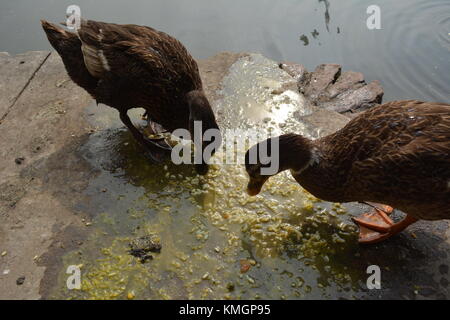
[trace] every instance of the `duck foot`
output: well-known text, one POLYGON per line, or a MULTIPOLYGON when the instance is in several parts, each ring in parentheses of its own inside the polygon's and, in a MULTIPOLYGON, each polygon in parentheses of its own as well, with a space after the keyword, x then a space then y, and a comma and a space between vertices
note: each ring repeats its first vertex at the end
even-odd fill
POLYGON ((408 215, 398 223, 396 223, 388 216, 393 212, 393 208, 385 205, 375 205, 373 211, 364 214, 356 218, 352 218, 353 222, 360 227, 359 239, 359 243, 368 244, 380 242, 391 237, 400 232, 413 223, 418 220, 408 215))
POLYGON ((164 161, 167 156, 171 154, 172 149, 170 145, 165 142, 165 139, 158 138, 154 139, 149 138, 136 128, 131 121, 127 113, 127 109, 123 108, 120 113, 120 118, 124 124, 128 127, 133 136, 146 150, 143 154, 154 163, 160 163, 164 161))
POLYGON ((167 131, 162 126, 155 122, 151 121, 148 117, 146 112, 145 116, 148 123, 146 131, 148 131, 144 138, 147 145, 152 144, 158 148, 156 149, 151 147, 146 149, 148 152, 146 154, 147 157, 154 162, 159 163, 163 162, 171 154, 172 148, 166 140, 166 136, 163 134, 167 131))
POLYGON ((146 139, 147 139, 155 143, 162 148, 168 150, 172 150, 172 148, 166 140, 166 135, 164 134, 168 132, 168 131, 158 123, 151 121, 147 116, 147 120, 148 124, 147 127, 145 131, 147 132, 146 139))
POLYGON ((150 130, 149 130, 152 134, 157 135, 161 135, 167 132, 168 132, 164 127, 157 123, 152 121, 151 120, 147 118, 148 124, 150 130))
POLYGON ((145 137, 144 138, 145 150, 144 155, 153 162, 156 163, 161 163, 171 155, 172 147, 169 145, 167 143, 164 139, 152 139, 145 137))

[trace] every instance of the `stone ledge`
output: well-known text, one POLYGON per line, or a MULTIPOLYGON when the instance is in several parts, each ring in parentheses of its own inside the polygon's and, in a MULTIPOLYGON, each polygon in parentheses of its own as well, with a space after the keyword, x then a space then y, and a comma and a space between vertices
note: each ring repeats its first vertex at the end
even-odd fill
POLYGON ((384 92, 378 80, 368 84, 365 82, 363 73, 351 71, 342 72, 342 67, 337 64, 321 64, 312 72, 308 72, 304 66, 300 64, 288 62, 283 62, 279 66, 296 79, 299 92, 303 94, 309 100, 311 104, 328 110, 337 112, 348 115, 366 110, 376 105, 381 103, 384 92))

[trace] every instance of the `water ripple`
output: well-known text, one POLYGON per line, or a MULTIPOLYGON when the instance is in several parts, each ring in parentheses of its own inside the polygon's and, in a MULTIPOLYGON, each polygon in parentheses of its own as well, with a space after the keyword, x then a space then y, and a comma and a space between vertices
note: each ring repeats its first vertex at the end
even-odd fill
POLYGON ((417 96, 426 99, 439 98, 442 102, 450 99, 450 57, 448 53, 450 49, 450 2, 443 0, 433 1, 425 0, 413 6, 405 6, 403 10, 393 10, 385 13, 383 20, 396 21, 389 26, 388 36, 384 45, 383 58, 386 62, 384 66, 385 76, 409 92, 415 92, 417 96))

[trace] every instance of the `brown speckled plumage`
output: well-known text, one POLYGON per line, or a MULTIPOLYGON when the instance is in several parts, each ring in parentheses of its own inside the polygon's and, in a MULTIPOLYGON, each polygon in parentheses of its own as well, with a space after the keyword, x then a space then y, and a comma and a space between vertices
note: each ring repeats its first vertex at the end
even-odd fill
POLYGON ((126 114, 127 110, 140 107, 145 109, 149 118, 169 131, 181 128, 189 129, 191 116, 187 93, 192 92, 202 96, 202 111, 211 123, 204 123, 205 129, 218 128, 211 108, 202 90, 202 83, 196 62, 180 42, 167 34, 146 26, 130 25, 121 25, 88 20, 82 22, 81 27, 74 33, 42 20, 42 25, 50 42, 60 55, 71 79, 88 92, 99 102, 115 108, 120 112, 122 121, 129 127, 135 137, 145 145, 126 114))
MULTIPOLYGON (((335 133, 315 141, 310 141, 298 135, 280 136, 280 170, 291 169, 298 172, 293 176, 303 187, 317 197, 332 202, 366 201, 386 204, 404 211, 414 218, 427 220, 450 219, 450 105, 438 103, 431 103, 416 101, 394 101, 371 109, 350 121, 344 128, 335 133), (283 149, 281 140, 289 141, 290 146, 283 149), (318 161, 309 162, 313 156, 318 161), (312 153, 305 150, 314 150, 312 153)), ((250 165, 247 169, 251 177, 254 170, 250 165)))
POLYGON ((314 142, 323 158, 318 166, 313 166, 296 177, 302 186, 326 200, 343 202, 352 201, 368 201, 384 203, 399 209, 417 218, 430 220, 441 219, 450 219, 450 105, 435 103, 426 103, 418 101, 396 101, 373 108, 354 119, 340 131, 314 142))

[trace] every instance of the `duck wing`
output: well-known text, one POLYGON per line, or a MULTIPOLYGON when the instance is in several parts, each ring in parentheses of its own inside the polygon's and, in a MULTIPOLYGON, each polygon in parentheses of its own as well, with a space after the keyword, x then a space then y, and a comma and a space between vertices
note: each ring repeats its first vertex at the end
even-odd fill
POLYGON ((450 105, 439 103, 427 103, 413 100, 411 101, 397 101, 383 105, 364 114, 361 120, 364 127, 355 139, 359 146, 356 153, 355 165, 361 165, 374 162, 381 166, 391 163, 401 165, 408 161, 417 166, 424 162, 428 164, 444 161, 450 167, 450 105))
POLYGON ((411 204, 411 199, 415 199, 419 202, 447 203, 450 207, 450 189, 448 184, 450 180, 450 105, 439 103, 428 103, 417 101, 395 101, 372 109, 353 120, 339 132, 332 137, 329 145, 340 159, 342 167, 346 167, 347 177, 346 188, 352 193, 362 192, 371 195, 373 200, 385 198, 388 194, 402 198, 411 204), (340 141, 346 140, 345 145, 340 141))
POLYGON ((197 63, 178 40, 164 33, 149 27, 134 25, 121 25, 88 20, 82 22, 78 35, 82 43, 82 49, 86 66, 91 74, 98 78, 112 77, 130 78, 146 80, 148 85, 183 88, 186 92, 201 88, 201 83, 197 63))

